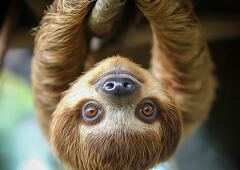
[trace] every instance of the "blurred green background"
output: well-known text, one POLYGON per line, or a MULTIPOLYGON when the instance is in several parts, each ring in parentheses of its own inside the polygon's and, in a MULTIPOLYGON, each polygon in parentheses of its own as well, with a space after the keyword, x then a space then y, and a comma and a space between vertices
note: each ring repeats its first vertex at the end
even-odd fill
POLYGON ((44 170, 59 169, 57 162, 52 155, 50 151, 47 143, 45 139, 40 130, 35 118, 35 110, 33 104, 31 87, 29 82, 29 78, 23 77, 24 71, 29 73, 29 66, 25 66, 20 63, 22 62, 25 64, 30 64, 30 60, 27 61, 24 57, 28 56, 28 60, 30 57, 31 51, 22 49, 18 50, 9 50, 6 55, 6 67, 0 75, 0 170, 18 170, 22 169, 26 170, 35 169, 44 170), (21 60, 14 60, 14 57, 18 57, 19 54, 21 60), (19 68, 21 70, 15 70, 19 68), (10 61, 14 61, 13 63, 10 61))

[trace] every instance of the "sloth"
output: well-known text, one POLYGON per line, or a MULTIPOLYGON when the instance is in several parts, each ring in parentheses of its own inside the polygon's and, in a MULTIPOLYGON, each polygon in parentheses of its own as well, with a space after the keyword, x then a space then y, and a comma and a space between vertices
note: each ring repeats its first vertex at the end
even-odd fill
POLYGON ((214 98, 216 85, 213 70, 213 66, 205 39, 201 32, 199 24, 190 2, 186 0, 134 0, 136 7, 150 23, 153 37, 152 56, 150 60, 150 68, 147 70, 138 65, 136 61, 132 61, 122 56, 114 54, 97 63, 92 63, 91 68, 85 71, 84 66, 90 57, 88 28, 86 22, 92 7, 93 1, 67 0, 55 0, 46 12, 36 33, 35 40, 34 55, 32 63, 32 81, 35 104, 38 112, 38 119, 54 153, 65 166, 73 170, 90 170, 101 169, 105 170, 122 169, 127 170, 134 169, 143 170, 151 168, 155 165, 169 159, 174 153, 180 141, 191 133, 206 119, 214 98))

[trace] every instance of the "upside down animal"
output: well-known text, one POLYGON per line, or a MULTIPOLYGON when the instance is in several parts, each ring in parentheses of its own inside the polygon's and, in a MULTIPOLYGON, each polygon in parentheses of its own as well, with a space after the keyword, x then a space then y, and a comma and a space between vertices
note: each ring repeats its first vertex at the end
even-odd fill
POLYGON ((62 163, 72 170, 90 170, 137 169, 142 170, 151 168, 158 163, 168 160, 174 153, 182 137, 189 135, 206 119, 213 100, 216 85, 213 73, 213 66, 205 39, 201 33, 200 27, 189 0, 137 0, 133 1, 136 7, 150 23, 153 37, 152 54, 149 71, 137 65, 138 61, 131 61, 124 56, 114 54, 97 63, 92 63, 91 68, 85 71, 84 65, 90 55, 89 42, 91 38, 88 30, 87 21, 94 2, 81 0, 55 0, 45 14, 35 36, 34 57, 32 63, 32 80, 35 103, 37 108, 39 121, 49 141, 53 151, 62 163))

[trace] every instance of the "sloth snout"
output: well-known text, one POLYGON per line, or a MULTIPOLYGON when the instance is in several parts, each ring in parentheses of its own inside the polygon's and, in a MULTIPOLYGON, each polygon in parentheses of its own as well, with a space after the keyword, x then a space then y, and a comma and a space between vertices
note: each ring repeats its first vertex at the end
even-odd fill
POLYGON ((105 81, 105 83, 103 83, 102 88, 101 86, 103 92, 107 93, 109 95, 131 95, 136 89, 136 83, 132 80, 128 78, 120 77, 116 77, 114 78, 110 78, 105 81))

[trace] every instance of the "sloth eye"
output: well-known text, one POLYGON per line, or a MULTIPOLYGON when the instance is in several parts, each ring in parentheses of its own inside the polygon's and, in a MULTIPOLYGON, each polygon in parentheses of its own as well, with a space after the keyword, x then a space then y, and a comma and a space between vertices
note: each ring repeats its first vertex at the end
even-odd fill
POLYGON ((102 112, 102 108, 98 102, 94 101, 90 101, 86 103, 85 103, 83 107, 82 112, 83 118, 86 122, 93 123, 98 120, 99 120, 99 119, 101 116, 102 112))
POLYGON ((141 109, 140 111, 141 111, 143 115, 149 117, 153 115, 154 113, 154 106, 150 103, 145 103, 141 109))
POLYGON ((95 106, 92 106, 88 107, 85 111, 85 115, 90 118, 92 118, 96 116, 98 112, 98 108, 95 106))
POLYGON ((155 104, 153 100, 149 99, 144 99, 146 100, 141 101, 139 105, 138 105, 136 110, 135 113, 136 117, 143 121, 143 122, 150 123, 157 119, 158 114, 157 114, 159 109, 158 108, 156 104, 155 104))

